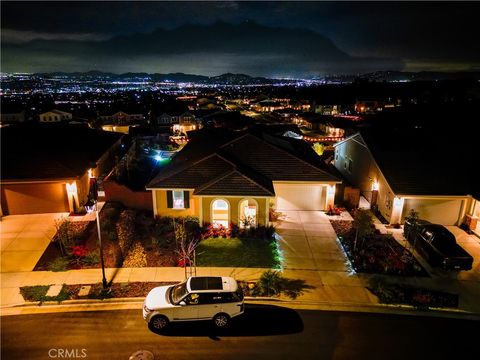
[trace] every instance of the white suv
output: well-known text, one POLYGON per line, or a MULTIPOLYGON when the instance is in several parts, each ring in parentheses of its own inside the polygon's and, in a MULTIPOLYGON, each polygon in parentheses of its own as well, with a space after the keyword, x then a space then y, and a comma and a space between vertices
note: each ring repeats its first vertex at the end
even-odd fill
POLYGON ((162 330, 166 328, 170 322, 182 321, 213 320, 213 324, 219 328, 224 328, 229 324, 230 319, 243 313, 244 309, 243 292, 238 286, 236 280, 230 277, 191 277, 179 284, 170 286, 163 286, 152 289, 147 296, 144 302, 143 311, 143 317, 153 329, 162 330))

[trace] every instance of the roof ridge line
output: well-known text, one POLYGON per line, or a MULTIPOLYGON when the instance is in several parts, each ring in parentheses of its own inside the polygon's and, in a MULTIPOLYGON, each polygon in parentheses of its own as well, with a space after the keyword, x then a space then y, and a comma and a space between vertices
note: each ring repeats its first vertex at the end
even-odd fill
POLYGON ((287 154, 287 155, 297 159, 308 166, 328 175, 335 179, 339 180, 341 180, 336 178, 336 177, 324 170, 319 168, 297 156, 292 154, 287 151, 275 146, 271 144, 267 141, 259 138, 253 135, 247 133, 247 134, 244 135, 249 135, 264 143, 268 146, 274 149, 283 153, 287 154))

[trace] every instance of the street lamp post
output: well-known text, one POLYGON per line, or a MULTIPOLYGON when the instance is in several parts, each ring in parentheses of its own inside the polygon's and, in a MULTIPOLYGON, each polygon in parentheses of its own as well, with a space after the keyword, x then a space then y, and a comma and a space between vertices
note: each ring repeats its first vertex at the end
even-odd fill
POLYGON ((101 230, 99 217, 98 210, 98 203, 95 199, 95 201, 93 201, 93 207, 91 204, 85 205, 85 207, 88 213, 95 212, 96 221, 98 237, 100 254, 101 265, 102 273, 102 283, 103 289, 107 289, 108 286, 106 277, 105 272, 104 258, 103 253, 103 248, 101 234, 101 230))

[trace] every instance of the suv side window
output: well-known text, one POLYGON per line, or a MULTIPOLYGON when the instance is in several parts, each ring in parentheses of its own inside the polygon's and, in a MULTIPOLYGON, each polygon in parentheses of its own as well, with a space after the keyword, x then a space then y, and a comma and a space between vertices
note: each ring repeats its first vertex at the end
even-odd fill
POLYGON ((185 297, 184 300, 187 305, 198 305, 200 302, 200 294, 195 293, 191 293, 185 297))

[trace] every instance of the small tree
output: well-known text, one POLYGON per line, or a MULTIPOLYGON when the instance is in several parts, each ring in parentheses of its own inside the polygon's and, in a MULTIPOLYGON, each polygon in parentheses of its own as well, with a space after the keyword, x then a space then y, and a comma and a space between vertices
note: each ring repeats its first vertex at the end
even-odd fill
POLYGON ((373 233, 373 221, 371 212, 369 210, 361 209, 357 209, 355 213, 354 220, 355 233, 354 246, 353 250, 356 251, 358 239, 360 238, 362 241, 362 248, 365 238, 373 233))
MULTIPOLYGON (((176 252, 179 256, 179 258, 185 269, 185 277, 187 277, 187 266, 191 268, 192 264, 195 266, 195 251, 199 243, 199 241, 193 238, 190 240, 188 240, 187 235, 187 231, 185 225, 185 218, 181 222, 177 222, 173 220, 175 232, 175 238, 177 247, 176 252)), ((190 268, 189 275, 192 275, 192 272, 190 268)))
POLYGON ((70 250, 74 245, 75 241, 75 237, 72 229, 71 222, 68 218, 60 218, 55 221, 55 227, 57 231, 52 241, 57 242, 59 246, 62 256, 66 256, 70 250))
POLYGON ((315 152, 320 156, 323 155, 325 147, 324 144, 317 142, 315 143, 314 143, 312 147, 315 152))

